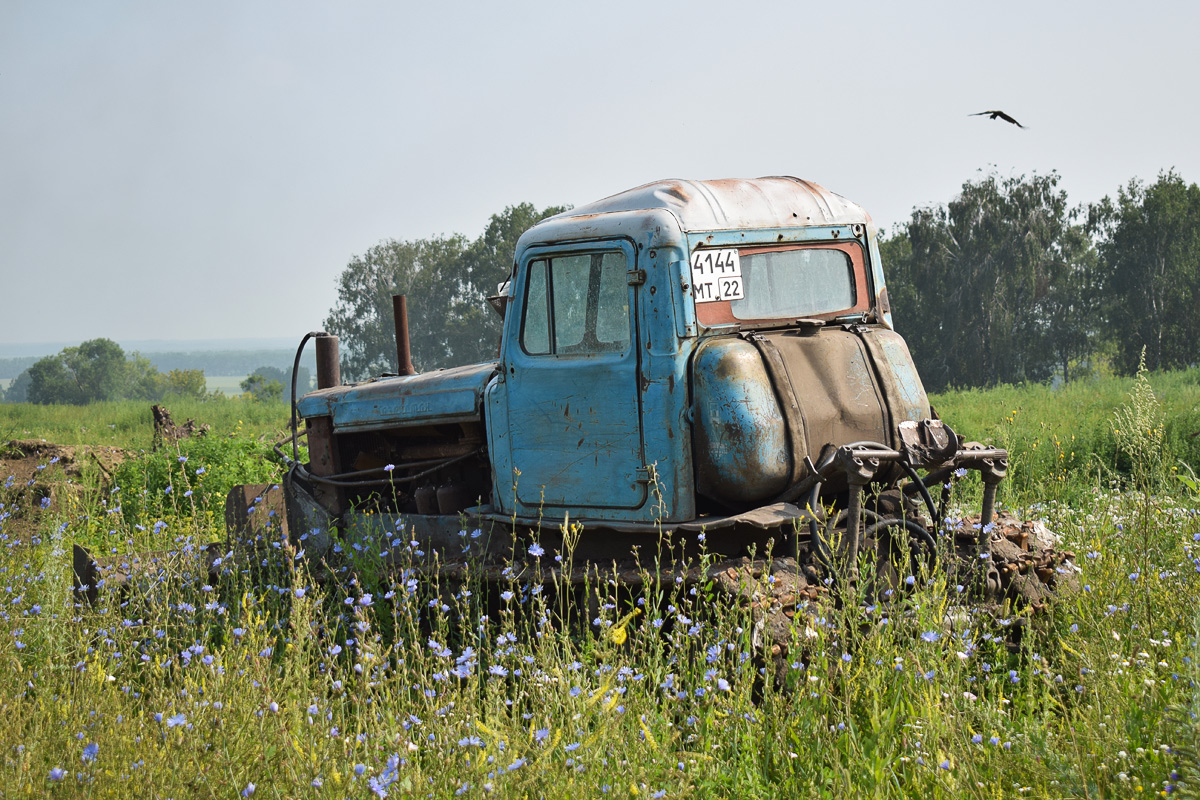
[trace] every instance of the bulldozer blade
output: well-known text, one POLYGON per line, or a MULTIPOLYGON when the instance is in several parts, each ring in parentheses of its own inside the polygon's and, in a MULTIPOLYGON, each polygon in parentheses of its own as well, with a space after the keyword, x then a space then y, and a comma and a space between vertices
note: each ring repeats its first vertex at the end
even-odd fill
POLYGON ((126 595, 133 584, 139 581, 149 584, 160 579, 163 573, 178 577, 181 565, 191 562, 202 568, 210 581, 216 579, 223 552, 222 542, 210 544, 199 550, 183 551, 166 551, 118 555, 96 558, 83 546, 74 543, 72 552, 73 585, 76 602, 94 605, 100 597, 101 590, 126 595))
POLYGON ((251 484, 234 486, 227 495, 225 513, 226 527, 232 549, 252 548, 255 541, 268 535, 286 538, 289 534, 284 491, 279 484, 251 484))

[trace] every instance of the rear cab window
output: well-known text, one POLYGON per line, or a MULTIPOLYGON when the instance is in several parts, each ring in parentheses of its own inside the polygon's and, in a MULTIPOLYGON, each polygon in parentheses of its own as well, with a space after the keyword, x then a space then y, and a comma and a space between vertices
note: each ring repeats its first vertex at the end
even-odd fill
POLYGON ((855 240, 835 243, 804 243, 773 246, 697 249, 690 257, 692 288, 698 323, 707 326, 793 320, 801 318, 828 318, 867 312, 871 304, 862 248, 855 240))

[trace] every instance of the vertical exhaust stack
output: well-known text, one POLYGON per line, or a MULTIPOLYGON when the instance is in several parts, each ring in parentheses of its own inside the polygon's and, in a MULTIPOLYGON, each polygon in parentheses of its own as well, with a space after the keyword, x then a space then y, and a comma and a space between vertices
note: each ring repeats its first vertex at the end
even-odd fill
POLYGON ((341 385, 339 355, 339 340, 336 335, 322 334, 316 336, 317 389, 331 388, 341 385))
POLYGON ((406 295, 393 295, 394 320, 396 335, 396 341, 398 360, 398 367, 397 374, 402 376, 415 375, 416 371, 412 364, 410 348, 406 295))

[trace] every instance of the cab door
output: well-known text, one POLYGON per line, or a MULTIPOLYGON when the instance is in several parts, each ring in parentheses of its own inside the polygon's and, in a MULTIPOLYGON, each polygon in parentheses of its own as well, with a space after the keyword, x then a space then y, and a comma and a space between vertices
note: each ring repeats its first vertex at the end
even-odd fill
MULTIPOLYGON (((647 488, 639 404, 639 356, 637 324, 636 248, 626 239, 605 242, 532 248, 522 257, 514 287, 518 319, 508 319, 502 361, 503 383, 497 387, 503 394, 507 423, 508 453, 518 514, 560 510, 587 517, 588 509, 637 509, 646 503, 647 488)), ((508 476, 496 474, 497 489, 502 492, 508 476)), ((607 512, 604 517, 633 518, 633 514, 607 512)), ((495 444, 498 432, 490 432, 495 444)))

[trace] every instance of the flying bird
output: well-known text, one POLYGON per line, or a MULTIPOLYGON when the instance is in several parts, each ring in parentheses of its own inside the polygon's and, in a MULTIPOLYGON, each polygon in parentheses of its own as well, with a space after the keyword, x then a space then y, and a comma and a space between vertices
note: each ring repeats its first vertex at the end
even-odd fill
POLYGON ((970 114, 970 116, 975 116, 988 115, 991 120, 994 120, 998 118, 1015 125, 1020 128, 1026 128, 1011 116, 1000 110, 989 110, 987 111, 970 114))

